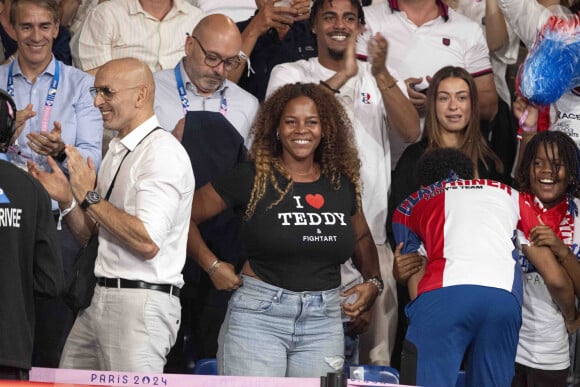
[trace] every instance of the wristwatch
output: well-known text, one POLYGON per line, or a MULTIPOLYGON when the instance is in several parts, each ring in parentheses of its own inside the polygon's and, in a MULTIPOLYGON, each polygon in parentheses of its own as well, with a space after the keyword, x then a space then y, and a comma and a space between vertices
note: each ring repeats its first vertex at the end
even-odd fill
POLYGON ((80 206, 83 210, 85 210, 91 205, 99 203, 101 201, 101 197, 99 193, 95 191, 88 191, 83 201, 80 206))
POLYGON ((66 159, 66 154, 64 151, 64 147, 63 145, 62 149, 56 156, 52 156, 52 158, 61 163, 65 161, 66 159))
POLYGON ((65 161, 67 157, 63 147, 63 150, 61 151, 55 156, 53 158, 57 161, 61 162, 61 163, 65 161))

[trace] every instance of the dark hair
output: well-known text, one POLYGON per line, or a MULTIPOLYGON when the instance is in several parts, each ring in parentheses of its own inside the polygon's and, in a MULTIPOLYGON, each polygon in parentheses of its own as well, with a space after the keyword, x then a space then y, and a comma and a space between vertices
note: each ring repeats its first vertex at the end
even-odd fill
POLYGON ((473 77, 464 69, 460 67, 446 66, 437 71, 434 75, 430 83, 426 96, 425 131, 428 141, 427 149, 433 149, 443 147, 439 122, 436 111, 437 98, 439 86, 442 81, 449 78, 459 78, 466 82, 469 88, 469 96, 471 104, 471 117, 465 129, 462 142, 458 148, 462 150, 472 161, 475 167, 480 162, 489 170, 489 161, 494 162, 497 172, 503 172, 503 164, 499 158, 488 145, 481 132, 480 125, 480 117, 479 104, 477 90, 473 77))
MULTIPOLYGON (((329 2, 332 7, 333 0, 314 0, 311 7, 310 22, 310 26, 314 26, 317 15, 320 9, 321 9, 325 2, 329 2)), ((360 0, 350 0, 350 2, 357 10, 358 16, 358 20, 360 25, 366 25, 365 18, 363 8, 360 0)))
POLYGON ((12 0, 9 17, 10 23, 12 26, 16 26, 16 17, 17 7, 21 4, 27 3, 36 5, 41 7, 45 9, 51 13, 53 20, 54 24, 59 24, 59 20, 58 5, 56 0, 12 0))
POLYGON ((429 150, 422 155, 418 161, 416 171, 416 176, 417 180, 421 186, 427 186, 450 177, 454 172, 459 179, 472 179, 474 176, 474 170, 473 163, 469 157, 459 150, 454 148, 439 148, 437 149, 429 150))
MULTIPOLYGON (((531 192, 530 173, 538 148, 543 145, 547 155, 551 155, 548 151, 550 148, 552 156, 556 147, 557 149, 559 158, 565 170, 567 182, 567 192, 573 196, 580 197, 580 191, 578 149, 575 143, 567 134, 557 131, 544 131, 535 135, 527 145, 520 165, 516 175, 516 180, 518 185, 518 189, 523 192, 531 192)), ((550 160, 553 167, 554 165, 554 160, 550 160)))
POLYGON ((279 160, 283 150, 281 142, 277 137, 277 133, 281 118, 288 102, 299 97, 306 97, 314 101, 318 112, 322 135, 321 141, 314 154, 314 159, 320 166, 321 175, 327 177, 333 188, 338 190, 341 185, 341 178, 345 177, 355 185, 357 200, 360 209, 361 204, 360 177, 360 162, 356 145, 354 139, 354 130, 345 110, 335 97, 325 88, 316 84, 304 84, 298 83, 283 85, 264 101, 254 122, 251 131, 252 143, 248 157, 256 164, 256 174, 252 191, 246 212, 246 219, 251 218, 258 202, 264 195, 269 184, 281 195, 270 207, 277 205, 293 187, 293 183, 289 174, 279 160), (283 175, 290 182, 285 186, 281 186, 276 178, 275 171, 283 175))
POLYGON ((11 96, 4 90, 0 89, 0 152, 5 153, 15 130, 16 106, 11 96))

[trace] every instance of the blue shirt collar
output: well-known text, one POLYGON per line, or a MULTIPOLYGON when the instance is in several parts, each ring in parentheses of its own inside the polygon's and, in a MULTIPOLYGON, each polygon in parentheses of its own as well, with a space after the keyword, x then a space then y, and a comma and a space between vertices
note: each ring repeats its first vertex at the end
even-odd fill
MULTIPOLYGON (((47 74, 52 77, 53 76, 54 76, 56 66, 55 63, 56 59, 55 58, 53 54, 51 60, 47 66, 39 76, 43 74, 47 74)), ((17 58, 14 63, 14 67, 13 74, 15 76, 17 75, 24 76, 21 69, 17 58)))

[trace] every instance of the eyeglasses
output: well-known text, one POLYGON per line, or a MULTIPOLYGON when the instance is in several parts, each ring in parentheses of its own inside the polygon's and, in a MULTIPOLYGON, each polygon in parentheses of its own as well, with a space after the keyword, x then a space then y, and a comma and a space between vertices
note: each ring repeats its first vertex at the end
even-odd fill
POLYGON ((98 94, 99 95, 106 100, 111 100, 114 96, 116 93, 127 90, 135 89, 140 87, 142 86, 137 86, 119 90, 113 90, 109 87, 104 86, 106 87, 91 87, 89 88, 89 92, 93 98, 96 98, 98 94))
POLYGON ((204 62, 208 67, 214 68, 218 66, 222 63, 224 63, 224 67, 226 71, 231 71, 236 69, 240 66, 241 62, 240 55, 225 59, 214 53, 208 53, 204 48, 199 40, 194 36, 190 37, 197 42, 205 57, 204 62))

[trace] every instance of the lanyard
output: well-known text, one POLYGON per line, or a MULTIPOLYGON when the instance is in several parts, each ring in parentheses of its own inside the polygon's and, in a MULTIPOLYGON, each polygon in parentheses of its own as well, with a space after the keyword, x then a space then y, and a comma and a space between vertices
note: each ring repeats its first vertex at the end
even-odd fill
MULTIPOLYGON (((49 123, 51 111, 54 104, 55 99, 59 83, 60 72, 60 68, 59 61, 55 59, 55 70, 53 78, 49 89, 47 95, 43 110, 42 118, 41 123, 41 132, 47 132, 48 130, 49 123)), ((9 67, 8 73, 7 86, 7 91, 13 98, 15 95, 14 88, 13 73, 14 61, 12 61, 9 67)))
POLYGON ((220 93, 221 98, 220 99, 220 113, 225 117, 227 113, 227 100, 225 97, 225 87, 220 93))
POLYGON ((180 70, 180 63, 178 63, 174 69, 174 74, 176 79, 178 92, 180 99, 184 115, 184 117, 187 113, 189 105, 189 101, 186 94, 186 90, 183 81, 180 70))
MULTIPOLYGON (((189 101, 187 97, 186 90, 181 73, 180 68, 180 61, 174 69, 174 74, 176 81, 177 86, 177 90, 179 95, 184 116, 187 114, 189 106, 189 101)), ((227 100, 225 96, 225 87, 220 93, 220 112, 223 116, 227 116, 227 100)))

